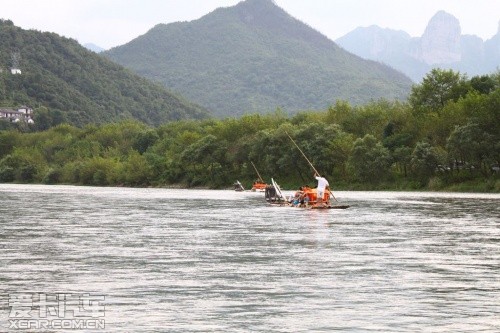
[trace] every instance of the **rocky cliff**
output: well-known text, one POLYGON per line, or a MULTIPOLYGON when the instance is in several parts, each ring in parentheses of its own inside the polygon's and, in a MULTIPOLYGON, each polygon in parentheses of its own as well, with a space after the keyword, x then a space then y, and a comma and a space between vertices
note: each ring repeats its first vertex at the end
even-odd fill
POLYGON ((426 28, 425 31, 420 40, 420 45, 419 52, 416 56, 417 60, 420 60, 430 65, 452 63, 461 61, 461 29, 459 21, 454 16, 443 11, 439 11, 432 18, 426 28))
POLYGON ((438 11, 430 20, 423 35, 419 37, 412 38, 404 32, 390 29, 384 29, 374 26, 359 28, 336 40, 338 44, 350 52, 367 59, 379 61, 401 71, 412 78, 415 82, 419 82, 431 69, 436 67, 454 69, 470 76, 488 74, 500 67, 500 23, 498 33, 486 42, 474 35, 462 35, 459 20, 452 15, 443 11, 438 11))

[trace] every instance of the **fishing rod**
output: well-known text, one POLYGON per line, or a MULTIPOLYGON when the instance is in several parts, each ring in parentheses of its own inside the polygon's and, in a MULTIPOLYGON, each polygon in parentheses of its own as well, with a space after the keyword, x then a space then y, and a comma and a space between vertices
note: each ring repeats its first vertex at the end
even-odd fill
MULTIPOLYGON (((307 157, 297 144, 289 134, 285 130, 285 132, 290 139, 294 144, 299 151, 300 151, 302 155, 306 160, 312 168, 316 174, 320 177, 321 177, 320 173, 318 172, 314 166, 307 157)), ((337 203, 338 201, 330 189, 327 189, 328 191, 332 196, 337 203)))

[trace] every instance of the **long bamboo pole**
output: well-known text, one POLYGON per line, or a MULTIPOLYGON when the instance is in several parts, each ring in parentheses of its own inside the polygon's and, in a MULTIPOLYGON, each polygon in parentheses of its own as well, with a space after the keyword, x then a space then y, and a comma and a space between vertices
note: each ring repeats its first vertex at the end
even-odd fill
MULTIPOLYGON (((285 132, 290 139, 301 153, 302 155, 306 160, 312 168, 317 175, 320 176, 320 174, 304 153, 293 139, 288 133, 288 132, 285 131, 285 132)), ((334 199, 334 200, 338 202, 334 195, 330 189, 328 189, 329 193, 331 194, 334 199)))
POLYGON ((263 183, 265 183, 261 176, 256 167, 252 161, 250 161, 256 172, 258 176, 260 181, 263 183))
POLYGON ((285 132, 290 139, 301 153, 306 160, 318 176, 320 176, 320 173, 318 172, 310 161, 297 144, 289 134, 285 130, 285 132))

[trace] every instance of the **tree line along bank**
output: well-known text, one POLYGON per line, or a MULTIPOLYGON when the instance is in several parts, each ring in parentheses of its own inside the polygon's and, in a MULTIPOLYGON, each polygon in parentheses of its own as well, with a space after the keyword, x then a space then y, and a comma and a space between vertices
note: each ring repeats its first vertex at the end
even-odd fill
POLYGON ((310 167, 293 147, 286 133, 290 134, 315 166, 329 181, 334 189, 409 189, 462 190, 500 192, 500 72, 470 79, 456 72, 436 69, 430 72, 421 83, 413 87, 407 102, 380 100, 360 106, 353 106, 341 100, 324 111, 307 111, 290 116, 279 110, 268 115, 252 114, 237 118, 175 121, 154 128, 132 119, 117 123, 76 127, 71 125, 53 123, 49 129, 34 131, 30 128, 7 128, 0 131, 0 182, 137 186, 170 186, 227 188, 237 179, 249 185, 256 176, 250 160, 256 165, 264 179, 274 177, 285 187, 293 188, 313 182, 310 167))

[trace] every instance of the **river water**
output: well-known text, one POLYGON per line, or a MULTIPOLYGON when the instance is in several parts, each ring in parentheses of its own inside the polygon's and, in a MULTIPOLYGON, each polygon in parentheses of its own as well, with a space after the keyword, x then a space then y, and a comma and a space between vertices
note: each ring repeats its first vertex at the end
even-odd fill
MULTIPOLYGON (((34 300, 64 294, 102 298, 97 304, 105 309, 101 315, 107 332, 477 332, 500 332, 500 195, 484 194, 381 192, 336 192, 337 200, 352 206, 345 210, 310 210, 266 205, 262 193, 206 190, 144 189, 27 185, 0 185, 0 331, 16 332, 25 331, 8 321, 16 318, 15 297, 25 293, 34 300)), ((43 308, 24 304, 39 316, 43 308)))

